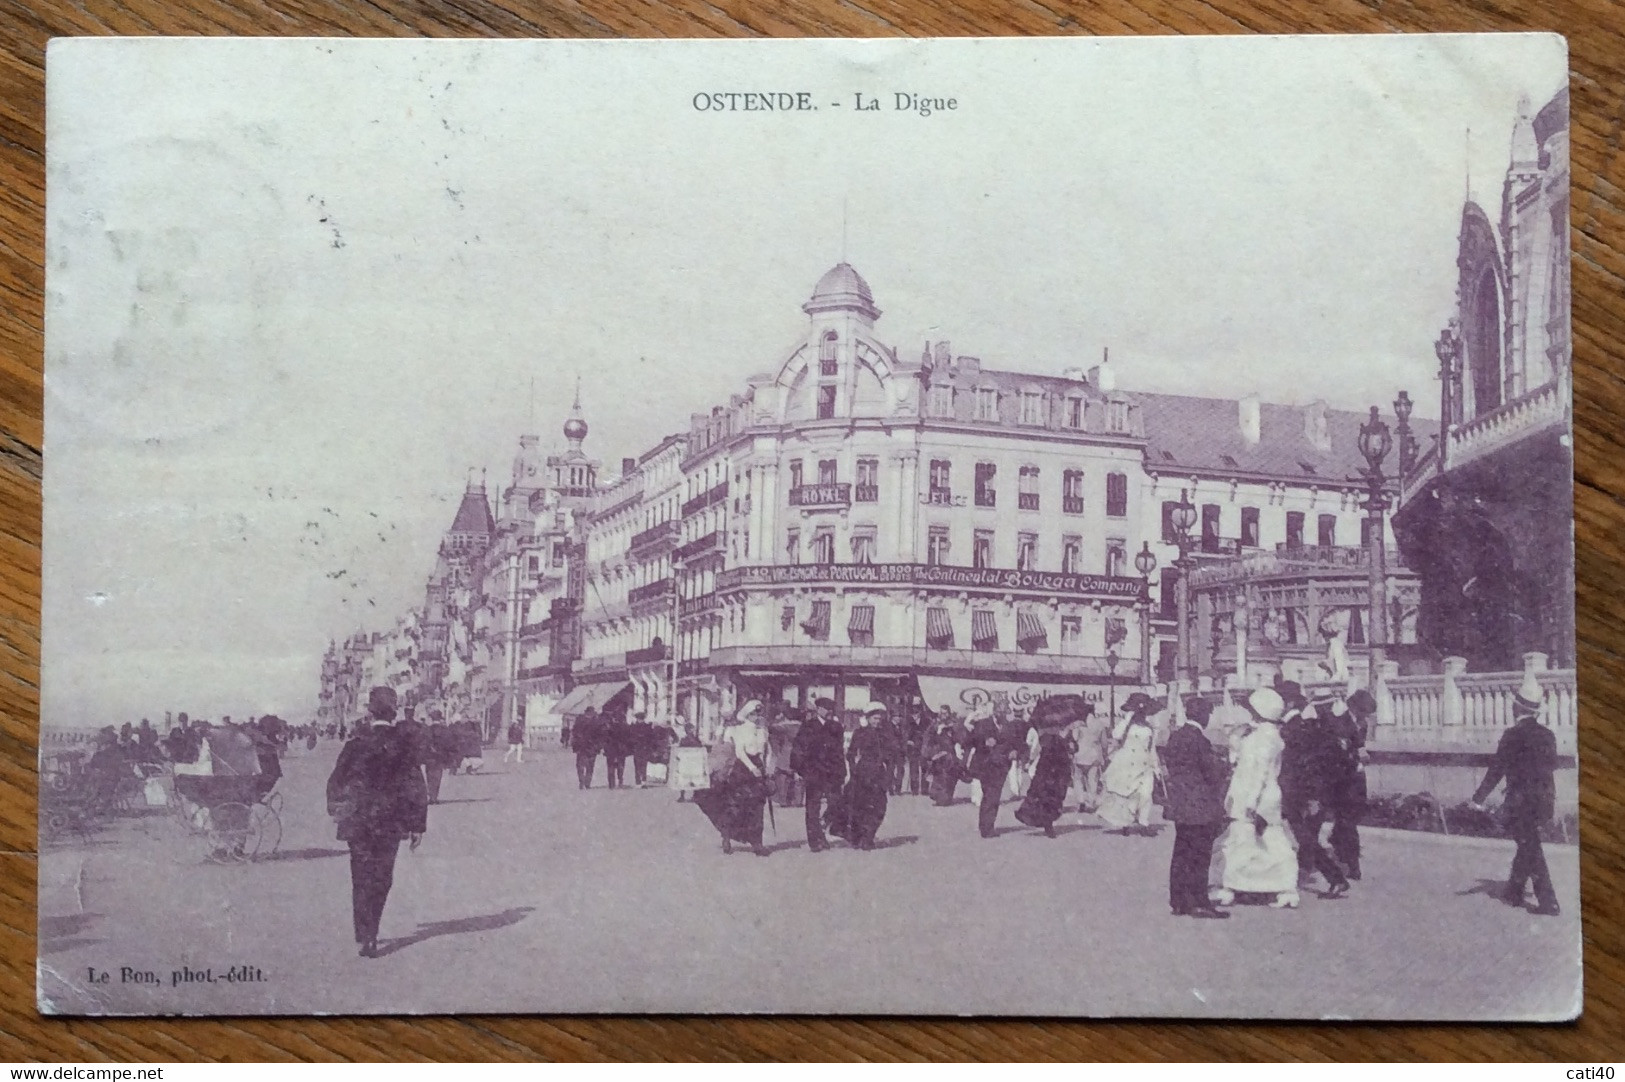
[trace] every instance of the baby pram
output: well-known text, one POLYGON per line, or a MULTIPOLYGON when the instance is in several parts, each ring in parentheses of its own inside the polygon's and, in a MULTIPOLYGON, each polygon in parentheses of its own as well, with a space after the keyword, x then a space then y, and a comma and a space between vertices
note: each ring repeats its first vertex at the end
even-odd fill
POLYGON ((177 763, 174 767, 174 811, 182 826, 189 854, 201 849, 203 858, 218 863, 244 862, 266 857, 275 852, 281 838, 280 796, 273 791, 280 777, 280 766, 271 741, 256 731, 227 726, 212 728, 206 733, 196 763, 177 763))

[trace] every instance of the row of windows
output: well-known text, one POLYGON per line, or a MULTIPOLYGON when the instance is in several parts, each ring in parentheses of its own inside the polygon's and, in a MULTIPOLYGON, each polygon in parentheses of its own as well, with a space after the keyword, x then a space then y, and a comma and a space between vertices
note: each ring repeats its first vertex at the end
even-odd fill
MULTIPOLYGON (((1086 399, 1082 395, 1056 396, 1037 390, 1023 390, 1017 394, 1017 424, 1044 428, 1049 426, 1052 402, 1058 411, 1058 423, 1065 428, 1082 431, 1087 427, 1086 399)), ((1002 419, 1005 396, 996 387, 981 387, 972 390, 972 418, 978 421, 997 422, 1002 419)), ((938 385, 929 389, 927 411, 929 415, 940 418, 952 418, 957 415, 958 389, 950 385, 938 385)), ((1106 426, 1108 431, 1121 433, 1129 431, 1129 404, 1125 401, 1106 402, 1106 426)))
MULTIPOLYGON (((1200 540, 1202 552, 1218 552, 1223 548, 1220 527, 1222 510, 1219 504, 1203 504, 1200 511, 1200 540)), ((1235 539, 1242 547, 1258 547, 1260 543, 1260 508, 1245 505, 1241 510, 1241 528, 1239 538, 1235 539)), ((1305 546, 1307 514, 1299 511, 1287 511, 1286 516, 1286 546, 1295 548, 1305 546)), ((1335 547, 1338 543, 1338 516, 1334 514, 1320 514, 1317 519, 1316 544, 1321 547, 1335 547)), ((1173 518, 1178 501, 1164 501, 1162 505, 1162 540, 1167 543, 1176 543, 1177 534, 1173 518)), ((1370 519, 1362 518, 1360 544, 1364 546, 1370 543, 1372 524, 1370 519)))
MULTIPOLYGON (((977 651, 996 651, 1008 648, 1002 643, 998 621, 993 610, 974 609, 970 612, 969 647, 977 651)), ((955 624, 947 609, 932 606, 926 613, 925 644, 930 649, 955 649, 959 641, 955 624)), ((1045 621, 1035 614, 1023 612, 1017 614, 1015 646, 1025 652, 1034 653, 1051 647, 1045 621)), ((860 604, 849 607, 846 640, 853 646, 874 646, 875 609, 873 605, 860 604)), ((800 630, 812 641, 827 642, 832 639, 832 602, 815 599, 806 619, 799 621, 800 630)), ((1059 622, 1059 653, 1081 655, 1083 651, 1083 619, 1077 616, 1061 616, 1059 622)), ((1111 616, 1105 620, 1104 641, 1109 650, 1127 638, 1126 621, 1111 616)), ((780 628, 787 632, 797 625, 798 609, 791 604, 780 609, 780 628)))
MULTIPOLYGON (((1083 537, 1069 534, 1062 537, 1060 545, 1060 572, 1070 574, 1092 573, 1086 557, 1083 537)), ((831 526, 813 529, 806 555, 810 564, 838 563, 835 529, 831 526)), ((850 563, 869 564, 876 560, 877 532, 875 526, 854 526, 849 537, 850 563)), ((1128 575, 1128 542, 1122 538, 1109 538, 1105 543, 1102 562, 1094 566, 1109 577, 1128 575)), ((949 565, 951 553, 950 528, 944 524, 928 527, 926 563, 933 565, 949 565)), ((1036 532, 1022 532, 1017 535, 1015 567, 1019 570, 1041 570, 1039 539, 1036 532)), ((970 567, 995 568, 995 531, 980 529, 973 532, 970 567)), ((799 528, 791 528, 786 535, 786 555, 789 564, 803 563, 803 534, 799 528)))

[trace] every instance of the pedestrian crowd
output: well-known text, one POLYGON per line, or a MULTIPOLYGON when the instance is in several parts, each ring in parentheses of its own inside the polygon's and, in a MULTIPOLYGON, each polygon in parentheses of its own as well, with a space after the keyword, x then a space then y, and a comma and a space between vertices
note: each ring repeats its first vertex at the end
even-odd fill
MULTIPOLYGON (((877 849, 890 797, 907 792, 928 795, 936 807, 955 804, 959 787, 968 782, 981 838, 996 838, 1000 806, 1016 801, 1015 820, 1053 839, 1070 802, 1080 817, 1122 836, 1155 836, 1154 810, 1175 830, 1168 880, 1172 915, 1221 920, 1236 903, 1298 909, 1306 892, 1328 901, 1346 897, 1363 875, 1359 822, 1367 804, 1366 739, 1378 709, 1370 691, 1304 693, 1299 684, 1280 680, 1247 693, 1237 705, 1191 695, 1159 746, 1167 703, 1140 692, 1128 695, 1116 717, 1100 717, 1082 696, 1066 694, 1041 699, 1022 717, 985 698, 961 716, 912 704, 896 719, 887 704, 871 703, 845 724, 830 698, 818 698, 799 721, 781 706, 751 700, 739 707, 707 754, 708 785, 694 787, 691 798, 719 833, 725 853, 743 847, 765 857, 764 828, 777 806, 802 805, 806 847, 815 854, 830 849, 832 837, 857 850, 877 849)), ((1503 780, 1505 820, 1518 848, 1502 900, 1521 907, 1532 885, 1537 915, 1560 912, 1541 848, 1540 829, 1554 814, 1555 736, 1539 721, 1543 693, 1531 678, 1514 699, 1515 724, 1507 730, 1474 801, 1478 807, 1503 780)), ((590 786, 590 757, 580 784, 590 786)))

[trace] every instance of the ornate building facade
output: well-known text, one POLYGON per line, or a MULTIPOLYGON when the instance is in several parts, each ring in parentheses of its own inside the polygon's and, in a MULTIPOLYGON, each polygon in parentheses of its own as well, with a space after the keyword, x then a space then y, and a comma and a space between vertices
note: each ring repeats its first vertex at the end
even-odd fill
POLYGON ((1555 666, 1575 664, 1572 505, 1573 444, 1568 223, 1568 96, 1566 88, 1536 112, 1526 98, 1514 121, 1499 213, 1493 218, 1471 199, 1462 208, 1457 259, 1457 312, 1435 345, 1440 363, 1440 423, 1430 442, 1405 467, 1396 524, 1406 560, 1421 576, 1420 636, 1438 655, 1464 658, 1470 672, 1518 670, 1524 653, 1544 653, 1555 666))

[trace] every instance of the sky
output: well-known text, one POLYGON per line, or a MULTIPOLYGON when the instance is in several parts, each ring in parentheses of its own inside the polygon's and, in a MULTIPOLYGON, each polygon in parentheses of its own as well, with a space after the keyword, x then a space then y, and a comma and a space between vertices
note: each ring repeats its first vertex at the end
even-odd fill
POLYGON ((388 623, 416 602, 471 468, 504 484, 521 431, 555 445, 579 377, 592 454, 613 465, 784 362, 806 325, 799 307, 823 272, 844 257, 865 276, 883 313, 876 332, 911 360, 930 339, 996 368, 1043 372, 1093 365, 1108 346, 1122 388, 1364 407, 1408 388, 1421 413, 1437 414, 1432 341, 1453 310, 1457 227, 1466 194, 1496 217, 1519 96, 1539 107, 1564 84, 1567 55, 1556 36, 1395 37, 634 43, 138 39, 53 41, 48 58, 46 480, 42 714, 46 725, 97 725, 176 711, 309 717, 327 640, 388 623), (806 91, 817 110, 769 113, 697 111, 698 92, 806 91), (930 116, 895 108, 898 92, 956 100, 930 116))

